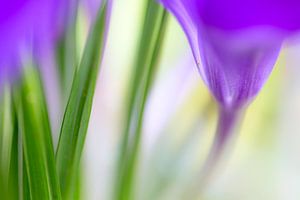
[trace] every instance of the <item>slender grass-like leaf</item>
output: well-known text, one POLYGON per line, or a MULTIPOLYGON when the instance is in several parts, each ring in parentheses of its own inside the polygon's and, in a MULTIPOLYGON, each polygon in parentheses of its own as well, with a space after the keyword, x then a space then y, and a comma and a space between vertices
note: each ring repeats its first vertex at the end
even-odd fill
MULTIPOLYGON (((31 198, 30 190, 29 185, 28 173, 26 164, 24 159, 22 159, 22 165, 20 167, 21 172, 22 176, 22 186, 21 191, 23 192, 21 192, 23 200, 30 200, 31 198)), ((23 158, 25 157, 24 154, 22 154, 23 158)))
POLYGON ((82 152, 88 126, 93 100, 94 93, 100 61, 103 54, 105 39, 105 33, 107 26, 107 18, 109 13, 110 5, 110 1, 104 1, 99 11, 96 22, 92 28, 87 41, 79 68, 74 77, 73 83, 68 103, 65 112, 60 134, 60 138, 56 155, 57 167, 61 185, 62 195, 64 199, 74 199, 76 183, 80 164, 80 159, 82 152))
POLYGON ((2 176, 0 177, 1 181, 7 183, 4 185, 7 185, 8 181, 8 177, 10 165, 10 160, 12 148, 13 138, 13 131, 14 127, 13 118, 13 112, 12 108, 11 97, 9 89, 6 86, 3 93, 3 98, 1 99, 0 112, 0 117, 1 121, 0 128, 0 161, 1 159, 0 166, 2 176))
POLYGON ((67 1, 69 9, 66 11, 69 11, 65 14, 66 18, 65 20, 66 22, 66 29, 65 33, 59 42, 57 46, 56 53, 56 57, 59 74, 60 76, 61 90, 63 98, 67 100, 69 95, 72 82, 76 70, 77 64, 77 53, 76 30, 76 23, 77 19, 78 9, 79 0, 75 0, 71 1, 67 1))
POLYGON ((16 118, 16 114, 14 111, 14 126, 12 146, 11 154, 11 158, 9 174, 8 191, 10 200, 16 200, 20 199, 20 195, 19 175, 19 151, 19 146, 20 146, 18 141, 19 139, 17 123, 16 118))
POLYGON ((15 100, 23 147, 24 162, 23 171, 24 169, 23 183, 25 186, 25 190, 23 187, 23 194, 29 195, 31 200, 61 199, 60 189, 57 175, 55 165, 54 153, 47 109, 41 80, 38 73, 31 63, 25 70, 22 82, 20 88, 17 88, 15 92, 15 100))
POLYGON ((156 1, 149 0, 147 4, 144 25, 134 69, 133 80, 130 91, 129 96, 125 128, 123 135, 120 155, 117 167, 118 169, 117 174, 115 198, 117 200, 125 200, 132 199, 133 194, 132 194, 134 179, 134 175, 136 163, 141 137, 143 122, 144 111, 150 89, 151 89, 152 83, 155 76, 159 56, 165 31, 167 19, 167 13, 156 1))
POLYGON ((0 168, 0 192, 1 196, 5 199, 12 199, 10 200, 18 199, 18 138, 18 130, 16 124, 16 118, 15 112, 12 101, 12 97, 10 89, 6 85, 2 94, 2 97, 0 107, 0 168))

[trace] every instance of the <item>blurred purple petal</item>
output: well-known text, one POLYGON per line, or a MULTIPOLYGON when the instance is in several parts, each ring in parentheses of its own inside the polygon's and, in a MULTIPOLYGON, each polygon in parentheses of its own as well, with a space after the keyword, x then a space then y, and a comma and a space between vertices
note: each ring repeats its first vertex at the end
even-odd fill
POLYGON ((63 12, 62 8, 64 8, 62 1, 58 0, 2 0, 0 4, 0 82, 4 81, 4 79, 9 79, 16 74, 21 61, 20 60, 20 56, 28 56, 34 52, 42 55, 42 51, 46 51, 50 44, 56 40, 62 32, 63 27, 58 25, 59 15, 63 12))
POLYGON ((84 2, 86 6, 89 16, 90 17, 92 18, 90 19, 95 19, 97 15, 97 13, 99 9, 102 4, 102 0, 84 0, 84 2))

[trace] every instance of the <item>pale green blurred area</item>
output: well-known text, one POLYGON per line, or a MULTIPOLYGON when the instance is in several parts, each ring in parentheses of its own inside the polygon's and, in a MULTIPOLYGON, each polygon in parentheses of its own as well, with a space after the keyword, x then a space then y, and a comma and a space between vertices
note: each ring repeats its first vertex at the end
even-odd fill
MULTIPOLYGON (((272 74, 264 88, 249 108, 244 119, 239 132, 223 162, 215 173, 208 187, 201 191, 197 187, 197 179, 200 167, 212 139, 216 123, 216 106, 202 82, 195 66, 189 46, 184 34, 175 19, 171 16, 164 50, 161 59, 160 66, 154 86, 147 104, 146 115, 144 122, 143 138, 136 183, 136 200, 174 200, 178 199, 223 200, 300 200, 300 128, 299 124, 300 114, 300 69, 297 65, 300 61, 300 45, 289 46, 283 50, 272 74)), ((96 91, 93 110, 85 147, 84 166, 84 200, 109 199, 112 191, 115 164, 125 107, 124 103, 135 54, 143 17, 143 0, 115 0, 106 52, 96 91)), ((83 13, 80 19, 78 31, 80 36, 79 41, 83 40, 87 27, 83 13)))

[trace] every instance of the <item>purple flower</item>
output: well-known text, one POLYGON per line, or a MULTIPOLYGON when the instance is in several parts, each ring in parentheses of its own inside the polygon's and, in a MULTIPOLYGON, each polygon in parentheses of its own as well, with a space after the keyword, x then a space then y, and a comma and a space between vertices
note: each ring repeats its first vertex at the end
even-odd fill
POLYGON ((27 56, 33 53, 41 53, 53 42, 57 39, 62 32, 63 26, 59 21, 60 20, 59 16, 62 10, 64 1, 56 0, 1 0, 0 5, 0 85, 5 79, 9 79, 17 73, 17 70, 20 65, 20 56, 27 56))
POLYGON ((242 106, 247 103, 258 93, 272 70, 281 46, 283 39, 296 31, 300 28, 300 1, 296 0, 187 0, 161 0, 164 6, 173 13, 183 28, 188 38, 201 75, 203 79, 220 105, 227 108, 242 106))
POLYGON ((160 0, 165 7, 176 17, 184 30, 187 36, 195 58, 201 76, 215 98, 219 105, 219 120, 215 140, 203 168, 202 175, 202 179, 206 179, 211 173, 213 168, 218 160, 232 133, 237 120, 241 117, 242 108, 246 106, 258 93, 270 74, 278 56, 283 40, 300 29, 300 0, 160 0))

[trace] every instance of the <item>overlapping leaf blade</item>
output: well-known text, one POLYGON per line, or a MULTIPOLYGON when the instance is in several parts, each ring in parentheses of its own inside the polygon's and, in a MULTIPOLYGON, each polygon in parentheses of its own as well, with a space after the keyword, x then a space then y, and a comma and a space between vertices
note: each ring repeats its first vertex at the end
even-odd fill
POLYGON ((56 155, 57 167, 60 179, 62 194, 64 199, 74 199, 74 190, 78 173, 82 151, 86 135, 93 101, 94 92, 99 68, 99 64, 103 53, 105 41, 105 33, 107 26, 110 5, 110 1, 103 1, 94 25, 92 28, 87 41, 79 68, 74 77, 71 91, 68 103, 65 112, 60 134, 60 138, 56 155))
POLYGON ((34 68, 31 62, 26 69, 21 83, 21 87, 15 90, 15 101, 19 124, 20 131, 22 140, 24 160, 23 165, 23 193, 25 199, 29 198, 33 200, 46 199, 61 199, 60 188, 56 171, 55 165, 54 152, 47 108, 41 80, 40 79, 38 71, 34 68))
POLYGON ((16 125, 16 117, 15 110, 13 105, 11 92, 9 87, 5 85, 2 95, 0 107, 0 151, 0 192, 2 197, 13 200, 18 199, 18 139, 18 129, 16 125))
POLYGON ((116 200, 125 200, 132 199, 133 193, 133 185, 135 177, 134 176, 142 132, 144 112, 147 100, 155 75, 156 70, 158 66, 158 61, 162 46, 163 38, 164 38, 167 19, 167 13, 157 2, 150 0, 147 3, 145 19, 137 55, 134 66, 133 77, 133 82, 131 83, 128 103, 127 113, 125 121, 125 127, 122 140, 119 160, 117 166, 116 188, 115 197, 116 200))

